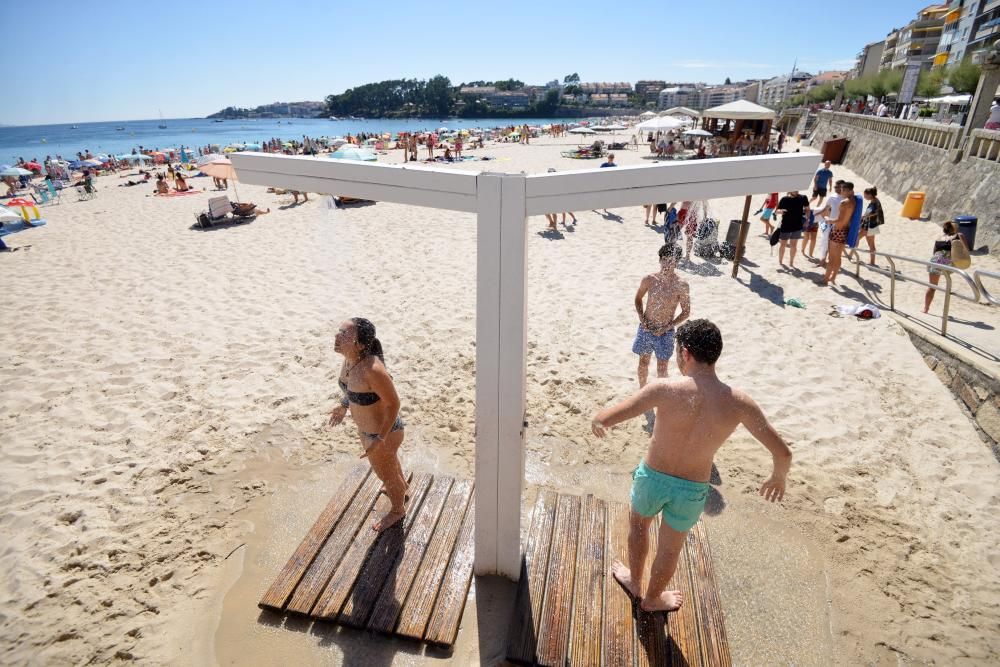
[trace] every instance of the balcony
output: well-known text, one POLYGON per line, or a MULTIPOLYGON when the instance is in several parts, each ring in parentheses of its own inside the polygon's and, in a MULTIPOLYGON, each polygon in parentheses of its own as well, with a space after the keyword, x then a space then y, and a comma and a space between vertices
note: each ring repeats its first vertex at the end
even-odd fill
POLYGON ((995 23, 998 19, 994 19, 983 26, 974 36, 970 41, 970 44, 976 42, 989 38, 1000 33, 1000 24, 995 23))
POLYGON ((980 13, 983 14, 987 13, 996 8, 1000 8, 1000 0, 991 0, 985 4, 985 6, 981 9, 980 13))

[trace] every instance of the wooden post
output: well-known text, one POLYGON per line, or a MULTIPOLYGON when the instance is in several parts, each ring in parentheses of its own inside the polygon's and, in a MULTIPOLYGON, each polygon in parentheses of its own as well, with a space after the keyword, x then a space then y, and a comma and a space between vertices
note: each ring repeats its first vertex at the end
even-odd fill
POLYGON ((746 195, 745 200, 741 223, 736 247, 735 256, 733 261, 732 278, 736 278, 744 249, 749 227, 748 218, 751 205, 751 195, 746 195))

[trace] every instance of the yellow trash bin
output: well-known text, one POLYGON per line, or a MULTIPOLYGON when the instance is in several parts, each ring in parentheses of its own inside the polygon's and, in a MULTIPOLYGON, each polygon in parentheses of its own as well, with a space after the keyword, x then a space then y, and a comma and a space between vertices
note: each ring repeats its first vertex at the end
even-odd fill
POLYGON ((905 218, 914 219, 920 218, 925 197, 924 191, 910 191, 907 196, 902 208, 901 216, 905 218))

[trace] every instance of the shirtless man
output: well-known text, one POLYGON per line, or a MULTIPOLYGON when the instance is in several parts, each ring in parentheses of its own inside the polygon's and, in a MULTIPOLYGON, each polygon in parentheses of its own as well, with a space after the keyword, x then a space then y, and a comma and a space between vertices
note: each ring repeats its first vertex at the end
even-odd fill
POLYGON ((604 437, 608 428, 654 408, 660 413, 645 457, 633 473, 628 550, 628 566, 616 560, 611 570, 614 577, 640 604, 645 611, 670 611, 678 609, 684 601, 680 591, 665 589, 675 570, 688 532, 698 521, 708 495, 710 474, 715 453, 735 430, 741 424, 772 453, 773 472, 760 488, 759 494, 771 502, 782 500, 792 456, 788 446, 749 396, 723 383, 716 375, 715 364, 723 348, 720 330, 708 320, 698 319, 685 324, 677 331, 678 365, 683 377, 650 383, 622 403, 599 411, 592 421, 592 432, 599 438, 604 437), (663 512, 658 534, 657 547, 648 582, 644 592, 642 577, 649 545, 649 527, 656 514, 663 512))
POLYGON ((657 377, 662 378, 667 377, 669 360, 673 353, 675 327, 688 318, 690 311, 689 285, 675 274, 675 268, 682 252, 676 245, 668 244, 661 247, 659 251, 660 271, 646 276, 642 280, 635 296, 635 306, 639 319, 639 324, 631 351, 639 355, 638 376, 640 388, 646 385, 651 356, 655 352, 657 360, 657 377), (680 314, 675 314, 679 305, 681 310, 680 314), (644 307, 643 297, 647 297, 644 307))

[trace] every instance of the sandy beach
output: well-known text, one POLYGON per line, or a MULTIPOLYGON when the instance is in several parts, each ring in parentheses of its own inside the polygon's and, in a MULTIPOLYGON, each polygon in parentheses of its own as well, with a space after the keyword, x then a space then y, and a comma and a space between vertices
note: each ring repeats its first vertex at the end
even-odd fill
MULTIPOLYGON (((151 197, 152 186, 116 187, 123 179, 97 178, 98 198, 46 207, 47 226, 4 238, 19 251, 0 256, 5 343, 0 354, 0 646, 5 664, 99 664, 129 659, 145 665, 270 664, 466 665, 502 663, 512 587, 488 580, 475 584, 453 654, 327 627, 277 627, 255 604, 360 453, 354 424, 326 428, 326 415, 340 395, 332 338, 340 321, 359 314, 374 321, 402 399, 404 468, 473 477, 476 227, 472 215, 383 203, 331 212, 313 198, 297 207, 259 187, 239 185, 240 198, 272 209, 250 224, 202 231, 191 227, 213 192, 174 198, 151 197)), ((739 430, 715 459, 720 474, 707 517, 734 664, 986 664, 1000 661, 1000 464, 892 317, 866 322, 828 316, 831 306, 866 302, 857 282, 843 274, 837 290, 814 284, 818 271, 804 261, 805 275, 781 272, 757 222, 748 241, 748 270, 732 281, 729 265, 696 260, 680 270, 691 286, 692 316, 715 320, 726 339, 719 375, 750 393, 793 447, 795 459, 785 500, 773 506, 756 495, 771 457, 745 430, 739 430), (807 308, 783 306, 793 296, 807 308)), ((640 419, 617 428, 603 441, 590 435, 590 416, 636 388, 633 297, 642 275, 655 271, 662 235, 643 225, 643 210, 577 211, 578 224, 552 236, 540 216, 529 221, 527 508, 540 486, 622 500, 648 441, 640 419)), ((543 138, 528 145, 493 144, 472 153, 497 160, 459 164, 456 169, 536 173, 598 166, 599 162, 564 159, 558 152, 577 140, 543 138)), ((887 219, 879 247, 919 258, 928 255, 941 221, 902 221, 899 202, 882 197, 887 219)), ((741 214, 743 198, 710 201, 710 213, 724 225, 741 214)), ((620 164, 647 164, 645 146, 616 153, 620 164)), ((983 307, 957 303, 956 313, 975 320, 983 307)), ((838 166, 834 175, 854 180, 858 192, 869 184, 838 166)), ((919 301, 921 291, 908 288, 897 297, 919 301)), ((210 189, 211 178, 193 178, 192 186, 210 189)), ((398 150, 379 160, 400 162, 398 150)))

